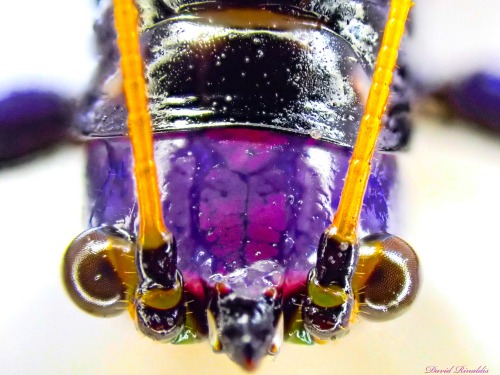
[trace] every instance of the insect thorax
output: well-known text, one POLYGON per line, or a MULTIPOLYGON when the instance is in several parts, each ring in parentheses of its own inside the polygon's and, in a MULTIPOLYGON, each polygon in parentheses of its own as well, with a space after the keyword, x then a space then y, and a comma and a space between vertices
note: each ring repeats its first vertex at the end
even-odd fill
MULTIPOLYGON (((148 82, 149 97, 154 131, 159 132, 218 127, 257 127, 300 134, 347 146, 354 144, 380 38, 377 30, 382 30, 387 6, 385 2, 381 3, 346 1, 317 1, 305 5, 294 1, 270 2, 228 1, 212 2, 174 1, 142 1, 143 20, 142 47, 148 82)), ((101 62, 95 83, 84 105, 82 127, 83 134, 93 136, 109 136, 125 134, 126 112, 122 93, 111 10, 107 9, 96 27, 101 55, 101 62)), ((408 101, 403 76, 396 76, 389 114, 379 144, 380 149, 397 149, 406 143, 408 131, 408 101)))

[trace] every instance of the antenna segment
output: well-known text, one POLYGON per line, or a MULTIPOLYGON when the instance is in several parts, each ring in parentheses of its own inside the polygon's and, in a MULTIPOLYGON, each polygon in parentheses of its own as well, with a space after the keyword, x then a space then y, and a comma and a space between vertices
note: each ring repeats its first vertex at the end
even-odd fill
POLYGON ((376 64, 367 102, 352 156, 350 162, 338 209, 328 230, 331 234, 335 234, 342 239, 351 243, 355 242, 358 222, 368 179, 370 174, 371 162, 381 127, 381 118, 384 113, 389 94, 394 69, 396 64, 400 42, 405 29, 405 24, 408 13, 413 4, 411 0, 392 0, 388 19, 384 32, 383 40, 376 64))
POLYGON ((140 54, 138 31, 138 13, 133 0, 114 0, 114 14, 117 33, 118 44, 121 54, 121 66, 123 77, 123 84, 128 112, 128 126, 135 164, 134 171, 137 188, 137 194, 140 217, 139 242, 143 249, 155 249, 164 244, 165 235, 169 233, 164 222, 156 169, 154 159, 151 120, 148 108, 147 89, 144 77, 142 58, 140 54))

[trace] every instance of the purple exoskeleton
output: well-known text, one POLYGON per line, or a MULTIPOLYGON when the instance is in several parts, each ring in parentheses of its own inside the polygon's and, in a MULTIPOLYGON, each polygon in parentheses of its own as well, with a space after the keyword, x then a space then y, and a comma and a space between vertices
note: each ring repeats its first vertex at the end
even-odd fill
MULTIPOLYGON (((142 43, 153 123, 155 157, 165 221, 176 240, 178 277, 171 282, 183 288, 182 296, 164 314, 149 308, 133 315, 140 330, 154 339, 179 343, 208 337, 214 350, 224 350, 233 360, 247 368, 253 368, 266 353, 276 353, 284 338, 305 344, 344 336, 358 308, 375 319, 391 318, 405 310, 414 299, 418 285, 418 260, 407 243, 387 233, 397 164, 393 155, 377 153, 364 201, 359 228, 361 246, 317 254, 319 241, 337 208, 366 93, 387 11, 387 2, 334 0, 305 3, 291 0, 276 3, 244 1, 228 2, 140 1, 144 19, 142 43), (354 293, 357 302, 340 305, 314 280, 320 276, 354 293), (376 265, 366 261, 374 251, 382 254, 376 265)), ((111 10, 105 10, 97 28, 101 57, 99 72, 83 106, 81 132, 88 137, 88 172, 89 228, 70 245, 65 258, 65 278, 70 295, 81 308, 101 316, 112 315, 126 309, 129 290, 135 286, 134 266, 143 272, 159 273, 177 261, 172 258, 150 261, 134 254, 133 240, 137 236, 138 216, 130 143, 126 135, 126 117, 111 10), (110 242, 122 253, 108 251, 110 242)), ((379 145, 381 150, 396 150, 408 140, 408 106, 404 70, 395 76, 393 93, 379 145)))
POLYGON ((480 71, 473 74, 457 82, 450 84, 439 90, 435 96, 439 99, 443 99, 450 108, 452 113, 480 124, 494 131, 500 131, 500 77, 494 74, 480 71))
POLYGON ((74 103, 54 93, 34 90, 13 92, 0 100, 0 165, 26 156, 55 144, 67 136, 73 113, 74 103))

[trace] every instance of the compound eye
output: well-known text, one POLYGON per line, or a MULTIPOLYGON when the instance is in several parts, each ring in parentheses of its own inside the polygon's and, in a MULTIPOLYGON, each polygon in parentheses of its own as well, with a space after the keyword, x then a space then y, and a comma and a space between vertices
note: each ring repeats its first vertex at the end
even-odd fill
POLYGON ((356 273, 353 279, 353 287, 357 296, 360 311, 365 313, 364 317, 374 320, 387 320, 395 318, 405 312, 414 300, 417 294, 419 286, 419 263, 418 258, 411 246, 401 239, 390 234, 382 233, 368 236, 360 241, 360 256, 356 273))
POLYGON ((92 228, 83 232, 70 244, 65 254, 63 262, 63 275, 66 288, 73 301, 82 309, 92 314, 104 317, 117 315, 127 307, 128 292, 136 283, 134 255, 134 243, 126 232, 113 227, 103 226, 104 227, 92 228))

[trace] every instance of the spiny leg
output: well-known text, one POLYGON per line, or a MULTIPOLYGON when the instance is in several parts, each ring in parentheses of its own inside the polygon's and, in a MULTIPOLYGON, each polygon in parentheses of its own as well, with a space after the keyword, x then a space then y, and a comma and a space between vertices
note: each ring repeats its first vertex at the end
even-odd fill
POLYGON ((392 0, 389 15, 376 65, 364 114, 349 166, 340 202, 332 224, 321 237, 318 248, 317 265, 310 272, 307 283, 308 297, 303 305, 302 312, 305 328, 317 340, 334 339, 345 334, 351 320, 354 304, 354 294, 351 286, 358 256, 358 247, 356 235, 357 227, 370 170, 372 158, 381 126, 381 118, 386 107, 393 70, 396 64, 399 44, 403 34, 408 13, 412 5, 411 0, 392 0))

